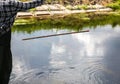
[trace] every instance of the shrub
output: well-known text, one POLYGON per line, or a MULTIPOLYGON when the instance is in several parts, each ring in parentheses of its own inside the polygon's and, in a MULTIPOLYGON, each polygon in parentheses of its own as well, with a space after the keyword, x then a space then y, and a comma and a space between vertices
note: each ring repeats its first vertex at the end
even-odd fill
POLYGON ((120 10, 120 1, 116 1, 118 2, 108 4, 108 7, 112 8, 114 10, 120 10))

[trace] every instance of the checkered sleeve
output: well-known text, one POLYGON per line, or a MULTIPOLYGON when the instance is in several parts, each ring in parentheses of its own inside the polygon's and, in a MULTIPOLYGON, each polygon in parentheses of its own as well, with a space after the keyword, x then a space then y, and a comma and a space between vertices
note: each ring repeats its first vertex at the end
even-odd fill
POLYGON ((17 1, 13 1, 12 0, 11 5, 17 9, 17 11, 24 11, 29 9, 34 8, 40 5, 42 5, 44 0, 33 0, 35 1, 23 2, 17 1))

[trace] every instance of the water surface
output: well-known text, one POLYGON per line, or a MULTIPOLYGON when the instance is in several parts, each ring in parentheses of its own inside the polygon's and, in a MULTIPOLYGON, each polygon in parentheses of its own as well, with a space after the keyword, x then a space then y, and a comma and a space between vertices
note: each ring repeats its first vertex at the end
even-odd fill
POLYGON ((94 28, 84 28, 84 30, 89 29, 90 31, 91 32, 75 34, 61 36, 39 39, 25 41, 21 40, 24 38, 36 36, 53 34, 66 32, 70 32, 71 31, 66 29, 56 30, 55 28, 47 30, 41 29, 43 30, 37 30, 33 32, 29 33, 20 31, 14 31, 12 34, 12 44, 13 64, 13 71, 11 77, 11 84, 120 84, 120 32, 120 26, 115 26, 113 29, 111 25, 106 25, 102 26, 98 26, 94 28))

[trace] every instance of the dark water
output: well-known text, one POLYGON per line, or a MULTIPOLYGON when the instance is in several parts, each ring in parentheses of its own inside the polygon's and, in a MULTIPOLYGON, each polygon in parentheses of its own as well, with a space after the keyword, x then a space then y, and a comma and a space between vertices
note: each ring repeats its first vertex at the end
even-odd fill
MULTIPOLYGON (((73 34, 69 35, 55 37, 25 41, 22 40, 23 38, 36 36, 52 34, 65 32, 69 32, 71 31, 66 29, 60 30, 53 29, 49 30, 39 30, 35 31, 30 34, 25 32, 21 32, 15 31, 12 34, 12 42, 13 62, 13 71, 11 76, 11 80, 10 84, 120 84, 120 26, 116 26, 113 29, 111 25, 106 25, 104 26, 98 26, 94 29, 90 29, 90 32, 86 33, 73 34)), ((84 28, 84 30, 89 29, 89 28, 84 28)))

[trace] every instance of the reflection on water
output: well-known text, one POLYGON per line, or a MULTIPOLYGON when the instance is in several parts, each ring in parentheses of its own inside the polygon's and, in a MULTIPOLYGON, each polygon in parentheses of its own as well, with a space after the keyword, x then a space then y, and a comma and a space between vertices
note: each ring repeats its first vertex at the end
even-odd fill
POLYGON ((120 51, 119 53, 120 47, 120 26, 116 26, 113 30, 111 26, 112 25, 107 25, 103 26, 97 26, 96 29, 90 29, 90 32, 86 33, 75 34, 63 36, 48 38, 25 41, 20 40, 27 37, 36 36, 37 36, 45 34, 51 34, 56 33, 67 32, 67 30, 61 30, 57 31, 45 30, 36 31, 31 34, 29 34, 21 32, 14 32, 12 36, 12 40, 13 64, 13 71, 11 76, 11 80, 10 84, 120 84, 120 65, 119 67, 120 61, 120 51))

